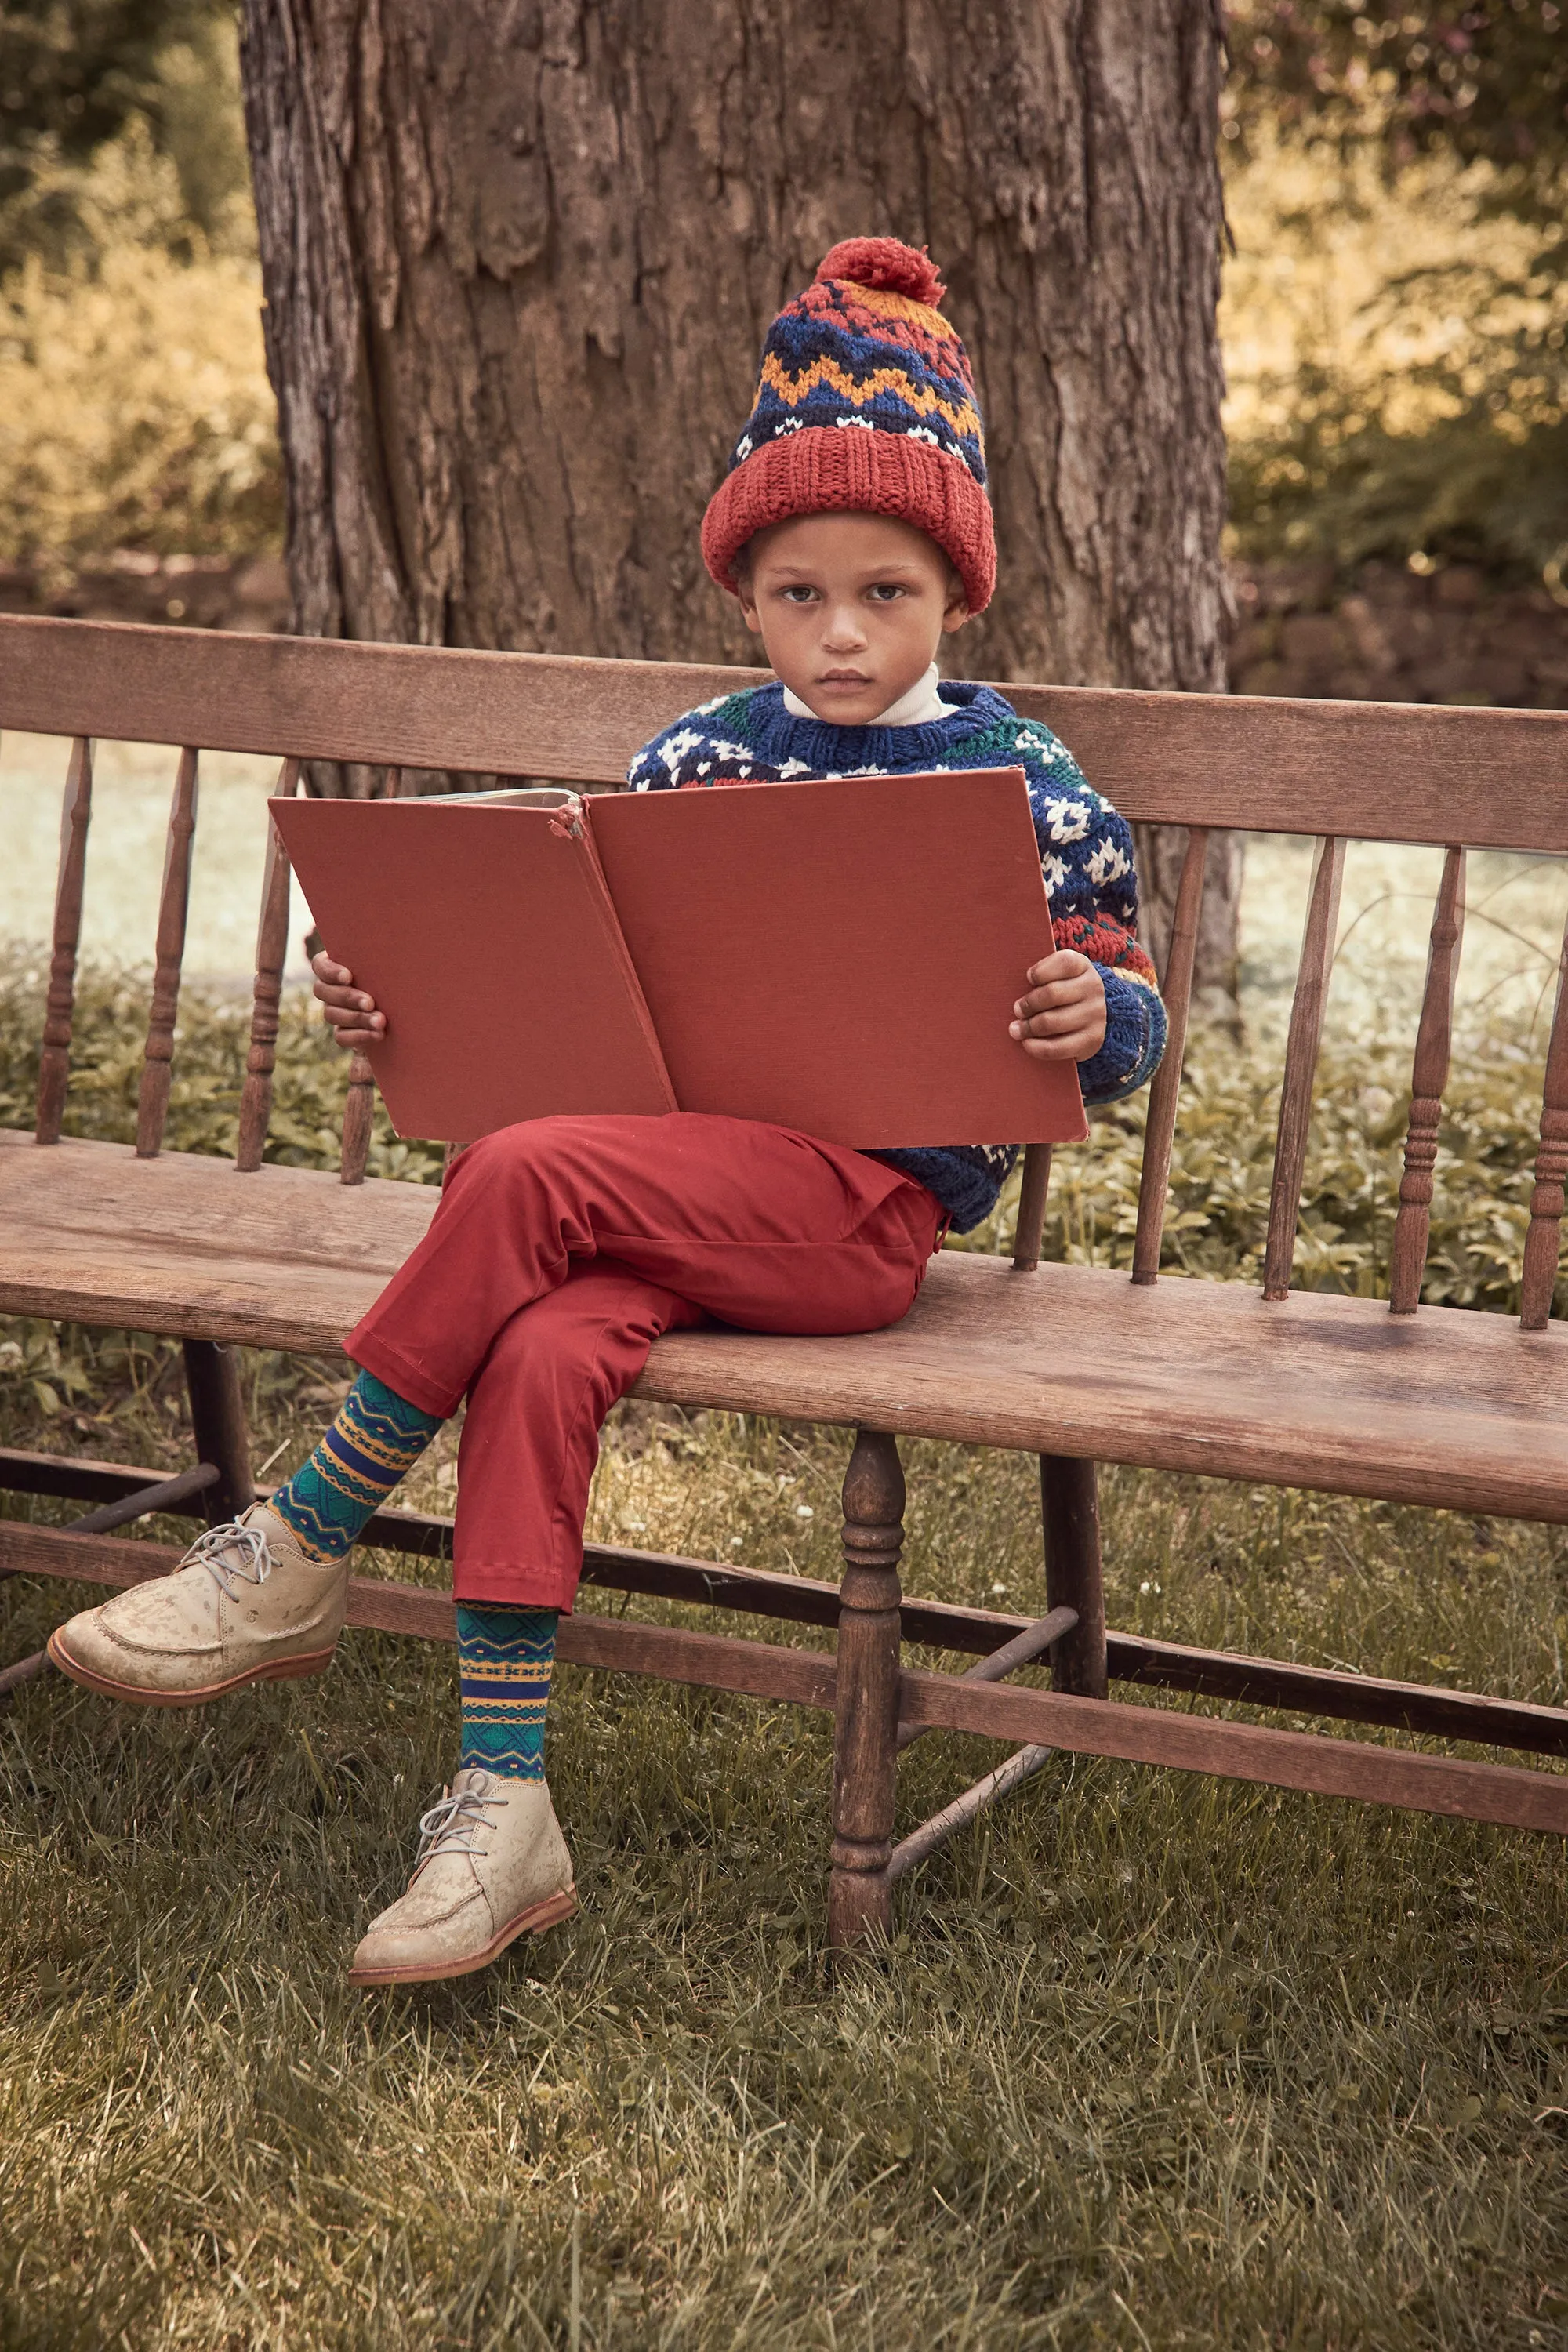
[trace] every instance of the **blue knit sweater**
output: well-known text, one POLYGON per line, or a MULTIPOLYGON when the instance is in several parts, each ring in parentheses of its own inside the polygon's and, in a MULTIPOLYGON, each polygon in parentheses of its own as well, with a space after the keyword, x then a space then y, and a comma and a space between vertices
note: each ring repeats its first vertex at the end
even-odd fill
MULTIPOLYGON (((1044 724, 1020 718, 1003 696, 987 687, 944 681, 938 689, 951 714, 937 722, 905 727, 843 727, 787 713, 782 686, 773 684, 720 698, 682 717, 640 751, 628 768, 628 783, 641 791, 859 775, 1021 766, 1026 775, 1058 947, 1080 950, 1099 966, 1106 991, 1108 1026, 1100 1049, 1079 1069, 1086 1103, 1107 1103, 1131 1094, 1150 1079, 1163 1052, 1167 1026, 1152 966, 1136 938, 1137 900, 1130 828, 1110 804, 1092 790, 1067 750, 1044 724)), ((965 1146, 882 1150, 872 1155, 915 1177, 934 1193, 962 1233, 989 1214, 1016 1156, 1016 1146, 965 1146)))

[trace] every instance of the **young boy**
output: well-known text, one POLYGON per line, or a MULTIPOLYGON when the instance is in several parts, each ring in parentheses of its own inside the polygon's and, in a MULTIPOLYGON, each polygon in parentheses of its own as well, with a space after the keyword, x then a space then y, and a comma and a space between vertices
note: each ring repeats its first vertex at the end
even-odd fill
MULTIPOLYGON (((1015 1153, 1005 1146, 857 1152, 759 1122, 677 1114, 541 1119, 482 1138, 453 1163, 429 1234, 344 1345, 360 1375, 321 1445, 268 1502, 201 1538, 177 1572, 74 1617, 49 1643, 58 1665, 94 1689, 147 1704, 195 1705, 250 1682, 323 1671, 343 1621, 349 1551, 373 1512, 466 1396, 454 1567, 459 1643, 461 1746, 452 1790, 423 1818, 420 1856, 407 1893, 370 1924, 350 1970, 355 1983, 425 1980, 470 1972, 574 1908, 571 1864, 543 1780, 542 1741, 557 1612, 573 1605, 599 1427, 661 1332, 713 1318, 756 1331, 831 1333, 878 1329, 904 1316, 947 1229, 969 1230, 992 1209, 1015 1153)), ((1026 774, 1058 946, 1024 974, 1008 1028, 1025 1055, 1077 1062, 1088 1101, 1110 1102, 1145 1084, 1164 1046, 1164 1016, 1149 961, 1138 944, 1131 835, 1055 738, 988 688, 937 681, 938 646, 989 601, 995 568, 980 421, 964 347, 938 309, 944 291, 928 257, 889 239, 858 239, 833 248, 812 286, 777 318, 765 343, 755 407, 702 526, 707 567, 739 603, 780 682, 709 703, 668 729, 631 762, 637 790, 1021 764, 1026 774)), ((375 1044, 386 1019, 325 954, 316 959, 316 992, 345 1047, 375 1044)))

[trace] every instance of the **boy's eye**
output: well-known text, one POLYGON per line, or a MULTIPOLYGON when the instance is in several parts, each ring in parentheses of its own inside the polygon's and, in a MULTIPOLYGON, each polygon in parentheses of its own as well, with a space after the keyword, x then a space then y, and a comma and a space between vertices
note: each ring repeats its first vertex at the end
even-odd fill
POLYGON ((889 604, 902 597, 906 592, 901 584, 894 583, 875 583, 868 593, 872 600, 883 604, 889 604))
POLYGON ((817 592, 808 584, 799 583, 785 587, 781 593, 784 599, 798 605, 807 604, 816 599, 817 592))

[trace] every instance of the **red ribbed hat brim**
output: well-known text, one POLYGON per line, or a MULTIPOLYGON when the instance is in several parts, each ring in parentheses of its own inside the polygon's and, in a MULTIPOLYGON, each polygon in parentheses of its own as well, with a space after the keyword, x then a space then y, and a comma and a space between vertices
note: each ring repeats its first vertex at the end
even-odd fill
POLYGON ((736 554, 760 530, 795 517, 843 509, 876 513, 908 521, 940 545, 959 572, 971 613, 980 613, 989 602, 995 583, 995 550, 991 508, 984 490, 963 463, 926 442, 875 429, 813 426, 763 445, 728 474, 706 509, 701 532, 702 556, 718 584, 735 593, 731 568, 736 554))

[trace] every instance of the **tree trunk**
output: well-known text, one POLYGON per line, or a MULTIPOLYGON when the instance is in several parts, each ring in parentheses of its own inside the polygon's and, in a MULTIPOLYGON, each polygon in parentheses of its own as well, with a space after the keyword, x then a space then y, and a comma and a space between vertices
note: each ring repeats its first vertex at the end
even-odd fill
MULTIPOLYGON (((1001 562, 996 602, 953 647, 963 675, 1213 690, 1224 687, 1222 379, 1215 321, 1223 213, 1215 152, 1220 59, 1217 0, 974 0, 958 17, 931 0, 245 0, 242 58, 267 303, 267 356, 281 409, 296 625, 306 634, 693 660, 750 657, 737 614, 700 566, 698 522, 750 404, 765 326, 840 236, 889 232, 932 250, 974 363, 984 409, 1001 562)), ((1235 851, 1219 854, 1199 977, 1209 991, 1234 983, 1235 851)), ((1170 845, 1143 845, 1152 944, 1174 891, 1170 845)))

